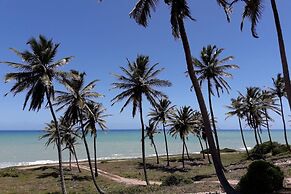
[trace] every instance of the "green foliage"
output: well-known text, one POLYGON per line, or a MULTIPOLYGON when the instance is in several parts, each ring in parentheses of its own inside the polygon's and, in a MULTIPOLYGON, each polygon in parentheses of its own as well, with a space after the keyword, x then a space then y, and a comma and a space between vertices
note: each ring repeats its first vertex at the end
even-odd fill
POLYGON ((11 177, 16 178, 14 177, 19 177, 19 172, 16 172, 18 171, 14 168, 8 168, 0 172, 0 177, 11 177))
POLYGON ((186 184, 190 184, 193 182, 189 179, 186 179, 186 178, 179 175, 169 175, 171 176, 167 176, 162 182, 162 186, 170 186, 177 185, 186 184))
POLYGON ((275 155, 276 155, 288 152, 288 148, 284 145, 277 142, 273 142, 273 147, 272 147, 270 142, 268 141, 269 142, 264 142, 264 143, 258 146, 257 144, 250 152, 250 157, 254 159, 260 159, 264 157, 264 155, 270 154, 275 155))
POLYGON ((241 194, 270 194, 274 192, 283 188, 283 183, 284 175, 280 168, 268 162, 259 160, 260 161, 255 161, 251 163, 246 174, 242 177, 238 185, 237 184, 237 188, 241 194))
MULTIPOLYGON (((230 153, 237 152, 237 150, 229 148, 224 148, 219 150, 221 151, 219 152, 224 153, 230 153)), ((210 153, 208 149, 205 149, 200 152, 201 153, 206 153, 204 154, 210 153)))

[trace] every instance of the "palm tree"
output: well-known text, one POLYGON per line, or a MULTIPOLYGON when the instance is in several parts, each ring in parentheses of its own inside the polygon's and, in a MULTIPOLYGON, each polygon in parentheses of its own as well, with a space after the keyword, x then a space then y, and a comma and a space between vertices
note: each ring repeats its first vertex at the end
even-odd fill
POLYGON ((167 157, 167 166, 169 166, 169 157, 168 150, 167 137, 165 127, 170 117, 170 115, 173 110, 173 108, 176 106, 171 106, 171 101, 165 98, 161 98, 163 99, 160 99, 158 104, 157 104, 156 108, 152 108, 150 113, 147 115, 151 118, 150 119, 151 122, 162 123, 163 128, 163 132, 165 144, 166 151, 167 157))
POLYGON ((241 120, 243 119, 245 115, 245 111, 246 111, 244 106, 243 99, 241 96, 238 96, 236 99, 232 98, 231 101, 231 105, 227 106, 226 106, 230 111, 226 113, 227 117, 225 118, 233 117, 231 116, 236 116, 238 119, 242 141, 246 151, 248 158, 250 158, 249 152, 246 144, 243 132, 241 120))
POLYGON ((84 116, 85 112, 92 112, 88 104, 90 103, 94 103, 94 99, 101 96, 99 93, 91 91, 95 86, 95 85, 98 80, 94 80, 85 86, 85 82, 84 78, 86 74, 73 70, 71 70, 70 75, 63 76, 62 81, 63 84, 69 92, 60 91, 56 91, 57 95, 58 94, 55 105, 60 106, 57 111, 63 110, 62 109, 66 108, 64 115, 64 119, 68 122, 75 124, 79 123, 82 133, 82 137, 86 150, 87 157, 88 161, 93 182, 96 189, 99 193, 104 193, 97 184, 92 167, 90 153, 88 145, 86 138, 86 134, 84 122, 84 116))
POLYGON ((96 124, 101 128, 99 129, 105 130, 107 127, 105 118, 111 115, 105 114, 106 109, 99 103, 88 103, 89 111, 87 111, 85 117, 87 120, 84 125, 86 133, 91 132, 91 136, 93 136, 94 140, 93 139, 94 145, 94 156, 95 172, 95 176, 98 176, 97 159, 97 145, 96 147, 97 133, 96 124))
POLYGON ((287 135, 286 124, 285 119, 283 106, 282 99, 286 94, 285 91, 285 86, 283 76, 282 78, 281 74, 277 74, 277 78, 272 78, 273 82, 273 87, 275 87, 271 89, 272 93, 278 97, 279 99, 280 105, 280 109, 281 115, 283 126, 284 131, 284 135, 286 146, 287 146, 289 150, 290 148, 288 141, 287 135))
POLYGON ((200 55, 200 60, 196 58, 193 58, 193 64, 196 68, 196 73, 201 86, 204 81, 208 82, 207 83, 208 95, 209 106, 214 134, 219 157, 220 157, 220 148, 219 143, 216 126, 214 120, 215 120, 211 96, 214 95, 214 86, 218 97, 220 97, 220 92, 223 92, 225 88, 228 94, 231 88, 229 84, 225 81, 224 77, 228 78, 232 78, 232 74, 225 72, 230 69, 235 69, 240 68, 236 65, 226 64, 225 63, 233 59, 233 56, 229 56, 219 60, 220 55, 224 49, 220 49, 215 46, 217 45, 211 46, 213 45, 209 45, 203 48, 200 55))
POLYGON ((175 136, 175 137, 179 135, 182 141, 183 145, 182 154, 182 158, 183 168, 185 168, 184 159, 184 148, 186 148, 185 141, 188 136, 188 134, 192 131, 194 123, 195 123, 194 116, 194 111, 188 106, 184 106, 179 109, 176 109, 171 118, 170 129, 169 133, 173 136, 175 136))
MULTIPOLYGON (((191 51, 184 23, 184 20, 188 18, 194 20, 191 15, 187 0, 165 0, 164 2, 170 7, 171 11, 171 18, 170 20, 172 28, 172 33, 175 38, 181 38, 185 55, 188 73, 195 91, 199 106, 204 119, 205 130, 210 147, 210 151, 212 155, 217 176, 224 189, 228 193, 236 193, 227 180, 225 176, 223 171, 221 162, 217 154, 217 152, 212 134, 211 126, 207 110, 199 83, 195 74, 195 71, 192 62, 191 51)), ((145 27, 148 25, 148 21, 151 16, 151 11, 155 10, 158 0, 138 0, 138 1, 133 9, 130 14, 131 17, 134 18, 137 23, 145 27)), ((225 0, 217 0, 220 6, 225 6, 225 0)))
POLYGON ((154 140, 154 135, 159 132, 156 131, 156 127, 155 123, 151 122, 150 121, 148 126, 146 126, 146 136, 144 137, 148 137, 150 139, 151 143, 151 144, 154 148, 156 156, 157 162, 158 165, 159 163, 159 158, 158 154, 154 140))
POLYGON ((145 153, 145 141, 144 143, 145 135, 145 131, 143 117, 143 110, 142 108, 143 96, 156 108, 156 99, 159 97, 167 97, 163 93, 155 89, 155 87, 168 87, 172 85, 169 81, 165 80, 158 79, 157 76, 163 69, 154 70, 158 64, 154 64, 154 65, 150 67, 149 58, 148 56, 139 55, 134 62, 128 61, 127 68, 121 67, 120 68, 125 75, 115 75, 117 82, 113 83, 113 89, 123 89, 123 91, 112 99, 113 106, 118 101, 127 100, 121 109, 121 113, 129 103, 132 103, 133 108, 132 111, 132 116, 135 117, 137 108, 139 109, 142 134, 142 157, 144 173, 146 183, 149 184, 146 172, 145 153))
POLYGON ((19 72, 7 73, 5 77, 5 82, 12 81, 16 81, 10 91, 15 95, 22 92, 26 90, 28 91, 25 97, 23 108, 24 110, 25 108, 29 100, 30 100, 29 110, 38 111, 42 106, 46 98, 47 104, 49 108, 54 121, 54 124, 56 128, 57 138, 57 145, 59 164, 59 171, 61 183, 61 189, 63 194, 65 194, 66 190, 62 165, 62 158, 60 136, 57 119, 52 105, 52 100, 54 97, 54 89, 53 80, 59 77, 63 72, 56 70, 60 67, 66 64, 70 61, 72 57, 66 57, 55 62, 54 60, 58 50, 59 44, 56 44, 51 40, 46 39, 43 35, 39 35, 39 40, 31 38, 27 43, 32 51, 27 50, 22 52, 15 49, 11 49, 15 54, 21 58, 24 63, 12 62, 2 62, 18 70, 19 72))
MULTIPOLYGON (((284 40, 280 22, 280 20, 277 8, 276 1, 274 0, 270 0, 271 2, 272 9, 276 28, 279 47, 281 59, 282 69, 283 69, 284 81, 286 89, 285 90, 287 93, 287 97, 289 104, 290 110, 291 108, 291 88, 289 72, 288 63, 285 48, 284 40)), ((249 18, 251 22, 251 30, 252 34, 255 38, 259 38, 256 31, 256 27, 261 18, 262 14, 263 7, 263 0, 247 0, 249 1, 242 0, 245 4, 245 6, 242 18, 241 26, 241 30, 243 29, 243 25, 244 21, 245 18, 249 18)), ((234 0, 230 5, 230 9, 233 4, 239 1, 240 0, 234 0)))

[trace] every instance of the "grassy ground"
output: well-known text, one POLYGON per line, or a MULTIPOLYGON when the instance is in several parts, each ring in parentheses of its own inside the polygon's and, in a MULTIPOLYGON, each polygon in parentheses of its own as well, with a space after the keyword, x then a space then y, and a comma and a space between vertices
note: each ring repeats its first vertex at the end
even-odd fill
MULTIPOLYGON (((166 163, 165 158, 161 158, 160 165, 155 164, 155 158, 147 158, 148 170, 148 175, 150 180, 160 181, 164 181, 166 177, 173 175, 177 176, 182 180, 180 184, 175 186, 128 186, 114 182, 101 176, 96 179, 98 183, 106 193, 122 193, 126 194, 135 193, 190 193, 212 191, 221 190, 218 183, 207 182, 208 180, 217 180, 213 166, 208 164, 206 160, 201 159, 201 155, 191 155, 191 160, 186 161, 186 169, 182 169, 182 164, 180 160, 180 156, 172 156, 171 159, 170 167, 165 167, 166 163), (198 180, 207 181, 203 183, 193 183, 198 180)), ((58 174, 57 167, 40 167, 40 168, 28 170, 20 170, 16 168, 8 168, 0 170, 0 187, 1 193, 19 193, 23 194, 38 193, 42 194, 47 193, 59 193, 58 174)), ((129 178, 135 178, 143 180, 143 171, 140 163, 140 159, 133 159, 129 160, 123 160, 103 161, 98 164, 100 169, 118 175, 129 178)), ((77 169, 69 170, 65 168, 65 177, 68 193, 87 193, 95 193, 89 172, 85 171, 78 173, 77 169)), ((246 159, 245 153, 234 153, 222 154, 223 165, 230 171, 226 173, 227 178, 238 180, 246 172, 246 168, 251 161, 246 159)), ((291 177, 291 173, 290 166, 286 165, 281 167, 287 177, 291 177)), ((269 160, 284 160, 291 155, 287 155, 275 158, 270 157, 269 160)))

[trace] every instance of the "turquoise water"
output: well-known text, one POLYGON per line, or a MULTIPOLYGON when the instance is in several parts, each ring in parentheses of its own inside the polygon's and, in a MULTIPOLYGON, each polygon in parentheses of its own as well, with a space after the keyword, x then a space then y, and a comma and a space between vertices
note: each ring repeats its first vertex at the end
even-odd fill
MULTIPOLYGON (((17 165, 38 164, 55 162, 57 159, 57 153, 53 145, 46 147, 43 143, 47 140, 39 139, 43 132, 41 131, 0 131, 0 168, 17 165)), ((99 159, 115 159, 139 157, 141 156, 141 146, 140 142, 141 138, 141 132, 138 130, 107 130, 106 132, 98 131, 97 150, 99 159)), ((221 148, 227 147, 239 150, 243 150, 243 146, 241 142, 240 132, 237 130, 222 130, 218 131, 221 148)), ((169 154, 176 154, 181 153, 182 147, 181 140, 177 137, 176 139, 168 135, 169 154)), ((190 152, 200 152, 200 147, 197 138, 192 135, 188 138, 187 144, 190 152)), ((165 154, 163 134, 160 133, 155 136, 155 140, 159 154, 165 154)), ((283 130, 272 130, 272 140, 284 143, 283 130)), ((244 133, 248 147, 254 146, 255 142, 252 131, 245 130, 244 133)), ((77 152, 79 159, 86 159, 85 150, 82 141, 79 141, 79 145, 77 145, 77 152)), ((146 155, 151 157, 154 153, 154 151, 150 144, 149 139, 146 142, 146 155)), ((90 148, 93 158, 93 145, 92 138, 88 137, 90 148)), ((267 139, 267 132, 263 131, 262 138, 265 142, 267 139)), ((64 160, 68 160, 68 152, 65 150, 63 154, 64 160)), ((291 132, 289 129, 288 134, 288 139, 291 144, 291 132)))

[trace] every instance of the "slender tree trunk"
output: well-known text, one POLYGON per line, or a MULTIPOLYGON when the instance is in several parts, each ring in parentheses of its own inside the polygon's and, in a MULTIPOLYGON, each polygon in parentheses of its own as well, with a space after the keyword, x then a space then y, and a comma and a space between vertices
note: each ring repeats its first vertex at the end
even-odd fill
POLYGON ((79 114, 81 127, 83 139, 85 145, 86 151, 87 156, 90 169, 91 175, 94 185, 96 189, 100 194, 104 194, 104 193, 101 189, 97 184, 93 170, 91 160, 90 153, 88 145, 86 138, 86 136, 84 128, 83 120, 81 112, 79 110, 79 114))
POLYGON ((256 145, 259 147, 260 146, 257 133, 257 129, 256 128, 252 129, 254 130, 255 139, 256 141, 256 145))
POLYGON ((62 158, 61 141, 60 143, 61 138, 60 131, 59 132, 58 122, 55 114, 53 108, 51 101, 50 96, 47 89, 46 90, 46 95, 50 110, 52 116, 54 121, 55 126, 57 133, 57 148, 58 152, 59 166, 59 170, 61 185, 61 189, 63 194, 65 194, 67 193, 65 184, 64 175, 62 164, 62 158))
POLYGON ((74 145, 72 145, 73 147, 74 156, 76 161, 77 167, 79 172, 81 173, 81 168, 80 170, 79 163, 77 157, 76 151, 74 145))
POLYGON ((258 129, 256 130, 259 138, 260 144, 264 143, 262 141, 260 129, 258 129))
POLYGON ((226 193, 231 194, 235 194, 237 193, 233 187, 231 186, 226 178, 224 173, 223 168, 221 161, 219 158, 217 151, 212 134, 210 122, 207 110, 201 90, 193 67, 192 60, 191 52, 186 32, 183 19, 178 17, 178 21, 179 29, 183 45, 186 60, 188 73, 195 91, 198 102, 202 116, 204 125, 205 127, 205 133, 207 137, 207 139, 209 143, 210 152, 212 156, 213 161, 216 173, 219 180, 226 193))
POLYGON ((205 143, 207 152, 207 156, 209 164, 212 164, 209 154, 209 149, 207 140, 205 140, 205 143))
POLYGON ((212 107, 211 92, 210 93, 211 89, 210 81, 211 80, 207 79, 208 85, 208 93, 209 107, 212 120, 212 124, 215 137, 215 141, 217 149, 219 160, 221 160, 220 151, 219 141, 216 127, 215 120, 214 112, 212 107))
POLYGON ((190 157, 187 146, 185 141, 184 140, 184 144, 187 156, 188 160, 190 160, 190 157))
POLYGON ((69 169, 72 170, 71 163, 71 151, 69 149, 69 169))
POLYGON ((95 172, 95 177, 99 176, 98 175, 97 160, 97 150, 96 141, 97 137, 96 139, 97 135, 97 133, 96 135, 97 131, 96 132, 94 135, 94 158, 95 172))
POLYGON ((182 142, 183 140, 183 144, 182 148, 183 146, 182 151, 182 162, 183 170, 185 168, 184 157, 185 148, 184 150, 185 146, 185 142, 183 137, 182 142))
POLYGON ((239 117, 238 118, 240 129, 241 135, 243 144, 245 148, 248 158, 250 158, 249 152, 245 141, 242 127, 241 121, 239 117))
POLYGON ((200 137, 198 135, 197 138, 198 138, 201 149, 203 155, 203 159, 205 159, 205 155, 203 145, 200 137))
POLYGON ((287 94, 287 98, 289 103, 289 107, 291 110, 291 89, 290 78, 289 74, 288 63, 286 55, 285 47, 284 42, 283 35, 280 22, 279 16, 275 0, 271 0, 271 2, 274 18, 277 32, 277 36, 279 45, 281 60, 283 71, 285 85, 285 89, 287 94))
POLYGON ((267 118, 268 114, 266 109, 265 108, 266 122, 266 126, 268 133, 270 143, 271 147, 271 150, 273 154, 273 144, 271 136, 270 127, 269 128, 268 116, 267 118))
POLYGON ((142 107, 142 96, 140 96, 139 107, 141 127, 142 127, 142 157, 143 167, 145 179, 147 185, 149 185, 149 183, 147 175, 146 167, 145 152, 145 131, 143 118, 142 107))
POLYGON ((151 138, 151 142, 154 148, 156 156, 157 162, 158 165, 159 163, 159 158, 156 146, 154 142, 153 138, 151 138))
POLYGON ((165 144, 166 149, 167 161, 167 166, 171 166, 169 164, 169 160, 168 147, 166 133, 165 129, 165 125, 163 122, 163 129, 165 144))
POLYGON ((290 147, 288 141, 287 135, 286 124, 284 115, 284 111, 282 101, 282 97, 279 97, 280 104, 281 116, 283 124, 284 130, 284 136, 286 145, 289 150, 290 150, 290 147))

